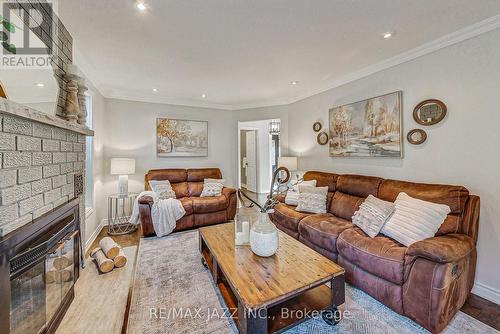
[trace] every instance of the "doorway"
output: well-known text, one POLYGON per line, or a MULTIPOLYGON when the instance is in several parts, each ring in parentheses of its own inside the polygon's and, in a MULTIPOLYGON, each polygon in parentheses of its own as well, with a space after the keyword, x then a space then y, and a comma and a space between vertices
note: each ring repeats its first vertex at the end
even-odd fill
POLYGON ((267 194, 269 190, 273 172, 277 167, 278 159, 280 155, 280 147, 279 132, 275 132, 271 131, 271 124, 275 124, 280 120, 261 120, 257 121, 238 122, 238 161, 239 187, 248 192, 256 194, 267 194))

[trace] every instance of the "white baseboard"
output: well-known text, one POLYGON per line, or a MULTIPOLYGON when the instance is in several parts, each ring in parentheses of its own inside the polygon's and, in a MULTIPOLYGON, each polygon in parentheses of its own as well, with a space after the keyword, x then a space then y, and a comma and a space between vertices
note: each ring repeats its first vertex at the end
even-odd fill
POLYGON ((88 240, 86 241, 85 248, 85 252, 87 252, 90 247, 97 237, 101 231, 104 227, 103 221, 101 221, 101 222, 96 229, 92 234, 88 240))
POLYGON ((475 282, 474 287, 473 285, 472 293, 476 295, 486 299, 498 305, 500 305, 500 291, 491 287, 478 282, 475 282))

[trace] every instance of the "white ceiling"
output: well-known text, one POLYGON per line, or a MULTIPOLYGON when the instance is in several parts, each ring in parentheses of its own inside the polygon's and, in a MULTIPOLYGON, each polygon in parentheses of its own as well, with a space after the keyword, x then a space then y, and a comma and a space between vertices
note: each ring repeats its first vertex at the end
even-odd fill
MULTIPOLYGON (((244 107, 287 103, 318 92, 381 63, 425 44, 440 38, 462 29, 466 36, 470 25, 481 28, 485 23, 477 23, 500 13, 500 0, 465 0, 292 0, 144 0, 149 10, 140 13, 135 7, 133 0, 59 0, 59 15, 73 36, 83 58, 80 66, 106 97, 125 98, 135 100, 207 106, 235 109, 244 107), (387 31, 395 32, 392 38, 384 40, 381 35, 387 31), (290 85, 295 79, 299 85, 290 85), (154 94, 153 88, 160 90, 154 94)), ((500 16, 495 16, 488 24, 500 22, 500 16)), ((455 38, 456 34, 447 37, 455 38)))

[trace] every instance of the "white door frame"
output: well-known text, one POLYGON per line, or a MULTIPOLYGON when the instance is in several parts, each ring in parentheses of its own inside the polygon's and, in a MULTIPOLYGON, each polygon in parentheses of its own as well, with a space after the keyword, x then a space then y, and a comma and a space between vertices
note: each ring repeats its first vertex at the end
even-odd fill
MULTIPOLYGON (((241 130, 247 130, 256 131, 256 163, 258 167, 259 159, 259 154, 258 133, 259 128, 241 125, 241 122, 238 122, 238 188, 241 188, 241 182, 242 178, 241 171, 241 130)), ((257 181, 256 188, 258 194, 260 191, 259 182, 259 168, 258 169, 257 167, 256 172, 257 181)))

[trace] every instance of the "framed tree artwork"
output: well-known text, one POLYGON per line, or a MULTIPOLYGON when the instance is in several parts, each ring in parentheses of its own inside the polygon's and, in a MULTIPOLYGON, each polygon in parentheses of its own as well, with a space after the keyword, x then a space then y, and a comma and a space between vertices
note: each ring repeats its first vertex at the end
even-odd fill
POLYGON ((156 127, 157 135, 157 155, 160 157, 204 157, 208 156, 208 121, 183 120, 166 118, 158 118, 156 127))
POLYGON ((329 153, 333 157, 396 157, 400 158, 403 156, 402 143, 402 91, 396 92, 333 108, 329 110, 330 135, 329 153))

